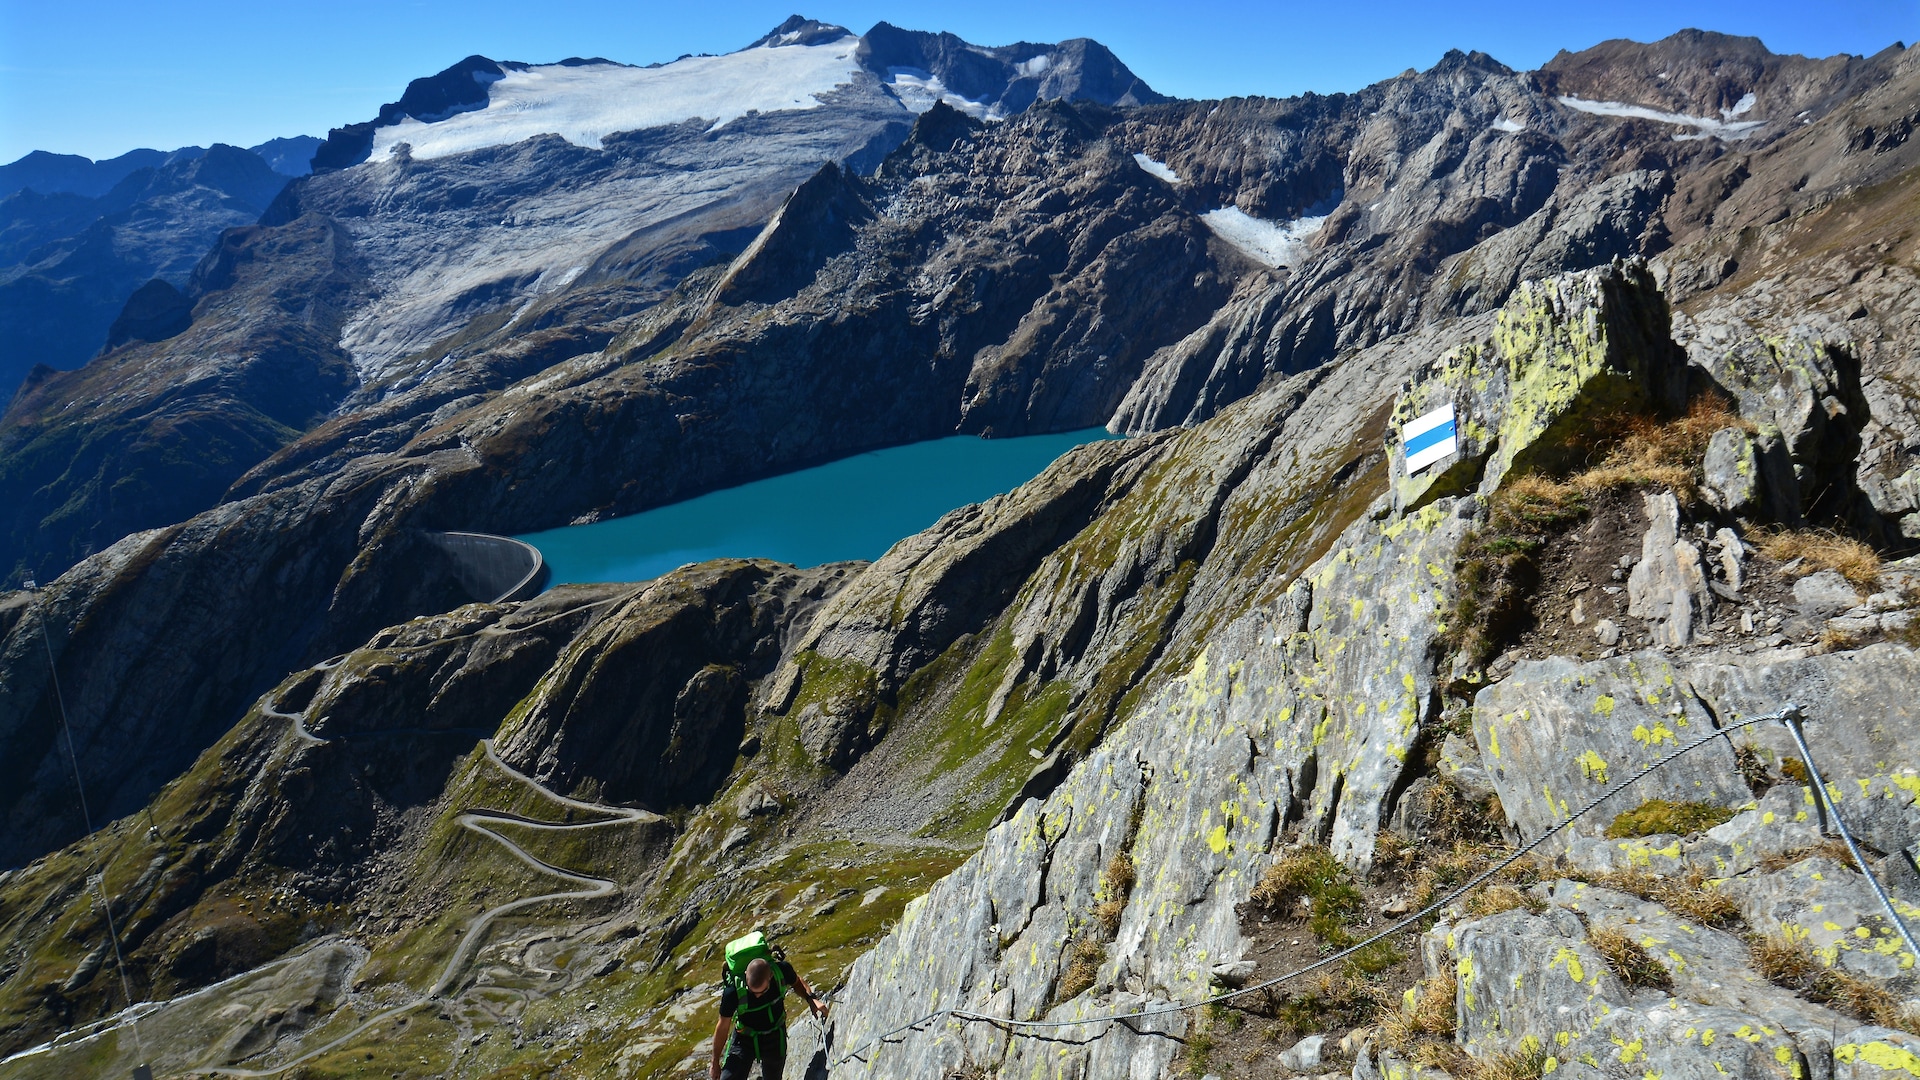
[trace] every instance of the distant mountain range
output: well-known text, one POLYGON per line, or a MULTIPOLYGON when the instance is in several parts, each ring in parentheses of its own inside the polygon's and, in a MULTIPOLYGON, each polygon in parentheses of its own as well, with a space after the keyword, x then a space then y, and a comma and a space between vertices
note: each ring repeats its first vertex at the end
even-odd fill
MULTIPOLYGON (((65 193, 91 197, 102 196, 139 169, 161 168, 169 163, 201 157, 208 152, 206 148, 188 145, 169 152, 142 148, 108 159, 94 160, 78 155, 34 151, 0 167, 0 199, 28 188, 44 196, 65 193)), ((311 136, 299 136, 274 139, 246 149, 262 158, 273 171, 289 177, 308 175, 311 171, 311 157, 324 140, 311 136)))
POLYGON ((112 322, 135 291, 151 279, 180 287, 222 229, 252 223, 290 178, 307 175, 319 138, 303 136, 275 139, 246 150, 219 144, 209 149, 191 145, 169 152, 141 148, 104 161, 37 150, 0 168, 0 337, 10 344, 0 355, 0 398, 8 397, 36 364, 64 370, 82 365, 106 344, 112 322))

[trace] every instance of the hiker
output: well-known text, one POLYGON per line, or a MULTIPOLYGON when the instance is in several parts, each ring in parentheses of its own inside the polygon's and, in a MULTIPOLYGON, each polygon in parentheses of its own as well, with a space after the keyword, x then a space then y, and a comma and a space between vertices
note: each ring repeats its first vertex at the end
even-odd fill
POLYGON ((712 1046, 710 1080, 745 1080, 754 1061, 760 1061, 762 1080, 781 1080, 786 1056, 786 1022, 784 995, 789 985, 799 990, 815 1016, 824 1023, 829 1011, 779 950, 767 941, 763 932, 755 931, 726 945, 719 1018, 712 1046))

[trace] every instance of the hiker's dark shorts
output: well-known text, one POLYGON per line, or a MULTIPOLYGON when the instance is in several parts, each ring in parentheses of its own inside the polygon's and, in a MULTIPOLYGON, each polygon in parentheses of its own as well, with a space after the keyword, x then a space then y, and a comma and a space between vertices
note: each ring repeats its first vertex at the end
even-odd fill
POLYGON ((757 1040, 736 1028, 736 1033, 730 1040, 720 1073, 721 1080, 747 1080, 752 1063, 758 1059, 761 1065, 760 1074, 761 1080, 781 1080, 784 1071, 785 1051, 784 1039, 776 1034, 770 1034, 757 1040), (764 1043, 763 1053, 756 1043, 764 1043))

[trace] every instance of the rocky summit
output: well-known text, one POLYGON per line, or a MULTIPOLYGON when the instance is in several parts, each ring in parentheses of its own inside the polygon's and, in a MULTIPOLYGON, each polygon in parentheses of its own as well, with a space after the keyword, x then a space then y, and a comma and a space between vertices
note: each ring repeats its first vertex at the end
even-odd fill
POLYGON ((652 65, 464 59, 317 142, 132 165, 108 191, 9 194, 0 233, 43 278, 99 258, 102 348, 81 366, 34 368, 0 419, 0 569, 38 583, 0 596, 0 1076, 705 1077, 727 942, 762 928, 833 1005, 825 1023, 788 1001, 790 1077, 1314 1077, 1318 1080, 1913 1080, 1920 1057, 1920 273, 1920 58, 1906 48, 1813 60, 1704 30, 1561 53, 1535 72, 1467 51, 1350 94, 1192 101, 1163 97, 1096 41, 980 46, 882 23, 864 34, 796 16, 740 51, 652 65), (688 564, 651 581, 540 586, 492 537, 597 521, 869 450, 959 433, 1001 437, 1103 426, 1129 437, 1080 445, 1016 491, 954 510, 871 561, 797 567, 749 557, 688 564), (36 241, 62 212, 97 224, 36 241))

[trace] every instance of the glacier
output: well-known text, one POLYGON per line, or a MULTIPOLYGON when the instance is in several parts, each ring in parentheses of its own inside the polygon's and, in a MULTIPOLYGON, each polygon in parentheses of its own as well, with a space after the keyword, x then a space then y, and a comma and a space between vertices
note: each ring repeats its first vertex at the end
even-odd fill
POLYGON ((610 63, 537 65, 511 69, 490 85, 488 106, 427 123, 411 117, 375 130, 371 161, 389 160, 398 146, 406 144, 413 159, 443 158, 493 146, 511 145, 542 134, 556 134, 576 145, 598 150, 608 134, 679 124, 695 118, 710 120, 713 131, 750 114, 818 108, 819 96, 852 82, 861 68, 855 57, 859 39, 850 33, 838 39, 816 44, 761 46, 719 56, 688 57, 656 68, 632 67, 610 63))

